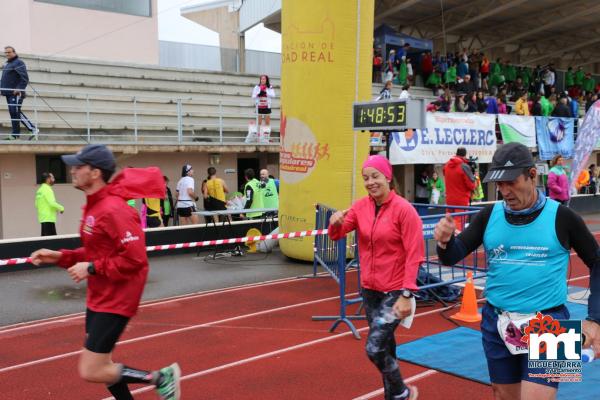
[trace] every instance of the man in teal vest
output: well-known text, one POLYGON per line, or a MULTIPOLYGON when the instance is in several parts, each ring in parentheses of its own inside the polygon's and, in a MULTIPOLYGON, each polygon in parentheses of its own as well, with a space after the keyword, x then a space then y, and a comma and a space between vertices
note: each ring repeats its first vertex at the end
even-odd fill
POLYGON ((262 169, 260 172, 260 178, 262 189, 263 201, 263 205, 265 208, 278 209, 279 205, 279 200, 278 189, 274 178, 271 178, 267 169, 262 169))
MULTIPOLYGON (((264 208, 263 201, 263 197, 261 185, 259 181, 255 177, 255 173, 253 169, 250 168, 245 170, 244 174, 245 174, 246 183, 244 189, 246 200, 244 208, 247 209, 260 209, 264 208)), ((262 217, 263 212, 247 212, 246 216, 251 219, 256 219, 262 217)))
POLYGON ((590 270, 588 313, 586 320, 581 323, 585 341, 581 347, 592 347, 600 357, 600 261, 598 244, 581 217, 571 209, 545 196, 544 192, 536 188, 537 172, 531 152, 525 145, 514 142, 503 145, 496 150, 484 182, 494 182, 504 201, 486 206, 473 217, 468 227, 455 237, 455 221, 450 217, 442 218, 435 228, 434 237, 438 241, 437 251, 440 261, 445 265, 453 265, 483 244, 487 261, 487 275, 484 295, 487 301, 482 310, 481 330, 483 347, 495 399, 555 399, 559 382, 544 378, 544 369, 528 363, 528 357, 538 351, 540 346, 529 349, 523 329, 540 313, 553 319, 568 320, 570 315, 567 306, 567 274, 571 247, 590 270))
POLYGON ((40 186, 36 193, 35 205, 38 213, 38 220, 41 224, 41 236, 52 236, 57 234, 55 225, 57 212, 64 213, 64 207, 56 201, 54 193, 51 187, 55 181, 53 174, 45 171, 42 175, 43 182, 40 186))

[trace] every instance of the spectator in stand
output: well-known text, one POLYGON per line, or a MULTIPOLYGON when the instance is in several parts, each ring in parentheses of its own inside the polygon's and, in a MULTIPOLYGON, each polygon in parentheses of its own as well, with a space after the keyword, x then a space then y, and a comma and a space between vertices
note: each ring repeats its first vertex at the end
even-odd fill
POLYGON ((40 132, 37 128, 25 115, 21 110, 22 103, 26 96, 25 90, 29 82, 27 70, 25 63, 19 58, 15 50, 12 46, 5 46, 4 51, 7 61, 2 67, 2 74, 0 80, 0 94, 6 97, 12 128, 11 134, 6 140, 18 139, 20 135, 20 125, 22 122, 31 133, 29 140, 35 137, 40 132))
POLYGON ((489 79, 489 88, 494 87, 499 88, 505 84, 505 79, 502 68, 501 60, 502 59, 498 58, 491 68, 491 73, 489 79))
POLYGON ((275 93, 270 83, 268 75, 261 75, 260 77, 259 84, 254 87, 252 94, 252 98, 255 100, 257 109, 258 117, 258 124, 257 128, 259 128, 263 120, 266 126, 270 126, 271 103, 271 99, 275 97, 275 93))
POLYGON ((431 88, 433 92, 433 95, 436 96, 439 94, 439 89, 442 87, 441 82, 442 84, 441 77, 439 71, 434 71, 434 72, 430 74, 425 86, 431 88))
POLYGON ((469 68, 469 73, 476 89, 480 89, 482 86, 480 78, 480 72, 481 56, 477 49, 473 49, 469 58, 468 64, 469 68))
POLYGON ((527 87, 525 86, 521 77, 517 77, 513 85, 513 96, 512 101, 517 101, 522 95, 522 93, 527 93, 527 87))
POLYGON ((477 97, 476 92, 472 92, 468 94, 467 99, 467 107, 466 112, 470 113, 474 113, 477 112, 477 97))
POLYGON ((481 59, 481 63, 480 70, 482 84, 481 87, 482 87, 484 91, 488 91, 488 79, 490 71, 490 63, 488 59, 485 55, 482 55, 481 59))
POLYGON ((444 92, 440 98, 440 110, 438 111, 445 112, 451 112, 452 108, 452 96, 450 91, 447 87, 444 91, 444 92))
POLYGON ((423 82, 428 82, 430 77, 433 73, 434 72, 433 68, 432 57, 430 52, 425 52, 422 57, 421 60, 421 72, 423 80, 423 82))
MULTIPOLYGON (((577 99, 575 98, 569 98, 568 101, 569 107, 571 111, 573 118, 578 118, 579 116, 579 103, 577 99)), ((565 95, 568 96, 568 92, 565 92, 565 95)))
POLYGON ((409 85, 413 85, 414 83, 414 72, 412 62, 410 58, 406 58, 407 74, 407 82, 409 85))
POLYGON ((410 50, 410 44, 408 43, 404 43, 403 47, 398 50, 397 57, 399 59, 406 59, 410 50))
POLYGON ((508 114, 508 109, 505 99, 506 101, 506 97, 503 95, 501 95, 497 97, 497 102, 498 114, 508 114))
POLYGON ((385 65, 384 69, 383 80, 384 82, 391 81, 393 80, 394 76, 394 68, 396 56, 396 53, 394 49, 391 49, 389 53, 388 59, 385 65))
POLYGON ((526 91, 519 93, 519 97, 515 105, 515 113, 518 115, 525 116, 529 116, 530 114, 527 100, 528 94, 526 91))
POLYGON ((430 177, 428 181, 429 201, 430 204, 440 204, 440 198, 444 195, 445 189, 443 180, 439 177, 436 171, 433 171, 431 178, 430 177))
POLYGON ((409 84, 405 84, 402 88, 399 98, 401 100, 407 100, 411 97, 409 92, 408 91, 410 87, 410 85, 409 84))
POLYGON ((372 69, 372 82, 377 83, 381 83, 381 75, 383 63, 383 57, 381 51, 381 46, 376 46, 378 47, 374 49, 372 69))
POLYGON ((457 65, 451 64, 448 68, 444 75, 444 82, 446 86, 452 90, 454 90, 456 86, 457 77, 457 73, 456 66, 457 65))
POLYGON ((541 116, 550 116, 554 107, 548 98, 542 94, 540 94, 539 97, 539 101, 541 108, 541 116))
POLYGON ((574 85, 578 87, 581 91, 583 89, 583 85, 585 78, 585 73, 583 70, 582 66, 579 66, 576 73, 575 74, 574 85))
POLYGON ((566 206, 567 206, 570 198, 569 187, 569 182, 567 174, 564 168, 564 158, 560 155, 555 155, 551 162, 551 168, 548 175, 548 194, 550 198, 557 201, 566 206))
POLYGON ((596 85, 595 80, 589 72, 585 74, 585 79, 583 83, 583 89, 584 93, 592 93, 595 91, 595 87, 596 85))
POLYGON ((569 66, 567 71, 565 75, 565 88, 569 89, 573 87, 575 84, 575 74, 573 70, 572 66, 569 66))
POLYGON ((470 94, 476 91, 475 83, 472 80, 470 75, 466 73, 462 82, 458 83, 456 88, 457 92, 462 92, 470 94))
POLYGON ((535 96, 534 97, 532 107, 531 115, 534 116, 542 116, 542 106, 540 100, 543 96, 539 94, 535 96))
POLYGON ((555 117, 560 117, 573 118, 573 116, 570 108, 568 104, 568 98, 565 94, 561 94, 561 95, 558 102, 551 115, 555 117))
POLYGON ((467 103, 465 99, 466 98, 466 94, 462 92, 461 92, 459 93, 458 93, 455 99, 454 108, 454 112, 467 112, 467 103))
POLYGON ((387 80, 379 95, 375 100, 375 101, 392 99, 391 98, 392 96, 391 92, 393 84, 391 80, 387 80))
MULTIPOLYGON (((475 177, 467 159, 467 152, 465 147, 459 147, 456 152, 456 155, 449 160, 444 166, 443 171, 446 188, 446 202, 448 206, 468 206, 471 198, 471 193, 475 188, 475 177)), ((461 231, 463 228, 462 217, 455 217, 455 222, 461 231)), ((463 210, 458 209, 454 212, 459 212, 463 210)))
POLYGON ((57 234, 56 229, 56 220, 57 212, 64 213, 64 207, 56 201, 52 187, 55 183, 55 179, 53 174, 49 172, 44 172, 41 176, 43 181, 36 193, 35 204, 38 214, 38 220, 41 225, 41 236, 53 236, 57 234))
POLYGON ((430 103, 429 103, 426 108, 426 112, 434 112, 441 111, 440 108, 441 105, 439 101, 434 101, 430 103))
POLYGON ((468 73, 468 66, 467 61, 462 58, 460 58, 458 63, 457 70, 457 76, 460 83, 468 73))
POLYGON ((596 93, 594 93, 590 95, 590 96, 587 100, 585 106, 585 112, 587 112, 594 102, 598 100, 598 94, 596 93))
POLYGON ((555 73, 553 69, 552 64, 549 64, 544 70, 543 77, 544 89, 544 93, 547 97, 548 96, 552 93, 552 88, 554 87, 555 83, 555 73))
POLYGON ((406 57, 403 56, 400 60, 399 66, 398 66, 397 70, 397 74, 395 79, 398 84, 400 85, 404 85, 407 83, 408 71, 408 70, 406 62, 406 57))
POLYGON ((476 93, 476 102, 477 112, 482 113, 486 113, 488 106, 485 100, 483 90, 478 90, 476 93))
POLYGON ((505 79, 506 84, 508 88, 508 92, 511 93, 515 90, 514 89, 513 85, 516 80, 516 71, 515 67, 511 64, 509 60, 507 59, 504 63, 503 68, 503 72, 505 79))
POLYGON ((486 113, 491 114, 497 114, 499 113, 498 109, 497 98, 496 99, 497 93, 497 88, 495 87, 491 87, 489 96, 485 98, 486 106, 487 104, 486 113))

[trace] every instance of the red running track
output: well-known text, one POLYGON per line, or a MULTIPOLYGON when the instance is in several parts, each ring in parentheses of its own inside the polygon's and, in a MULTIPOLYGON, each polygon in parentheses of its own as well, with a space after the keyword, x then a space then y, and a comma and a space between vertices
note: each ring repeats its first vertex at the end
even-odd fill
MULTIPOLYGON (((335 333, 328 333, 330 322, 312 322, 311 315, 333 315, 338 312, 337 285, 330 279, 285 279, 275 281, 178 297, 145 303, 124 334, 114 353, 115 360, 137 368, 155 369, 175 361, 180 363, 183 374, 182 399, 259 399, 263 400, 296 399, 382 399, 380 377, 364 354, 365 323, 359 320, 356 324, 363 334, 363 340, 356 341, 342 324, 335 333)), ((0 380, 3 384, 4 399, 19 400, 60 399, 106 399, 108 393, 102 385, 84 383, 77 375, 77 361, 83 338, 83 315, 78 314, 0 328, 0 380)), ((419 386, 422 399, 492 399, 490 386, 402 362, 401 370, 405 379, 419 386)), ((441 311, 438 306, 420 308, 412 330, 397 329, 397 342, 402 343, 456 327, 441 315, 441 311)), ((583 286, 587 285, 587 269, 578 258, 572 256, 571 283, 583 286)), ((136 399, 155 399, 155 395, 151 387, 134 386, 136 399)), ((349 274, 349 287, 356 287, 355 274, 349 274)), ((467 324, 476 329, 477 324, 467 324)))

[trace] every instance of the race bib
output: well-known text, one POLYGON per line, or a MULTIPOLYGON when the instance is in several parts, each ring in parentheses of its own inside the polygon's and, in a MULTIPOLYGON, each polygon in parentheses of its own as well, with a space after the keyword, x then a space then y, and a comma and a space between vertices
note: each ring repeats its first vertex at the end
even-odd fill
POLYGON ((268 98, 266 97, 259 97, 258 102, 258 107, 261 108, 268 108, 268 98))
POLYGON ((514 355, 521 354, 528 354, 528 344, 520 340, 524 335, 524 329, 528 326, 531 319, 535 317, 535 314, 523 314, 511 312, 503 312, 498 315, 497 327, 500 337, 501 337, 510 353, 514 355))

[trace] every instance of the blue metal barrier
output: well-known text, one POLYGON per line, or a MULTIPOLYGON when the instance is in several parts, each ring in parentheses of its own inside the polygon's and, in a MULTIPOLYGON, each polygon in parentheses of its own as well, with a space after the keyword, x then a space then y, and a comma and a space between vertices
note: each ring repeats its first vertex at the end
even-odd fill
MULTIPOLYGON (((459 263, 450 267, 444 266, 437 260, 436 245, 433 235, 435 226, 449 211, 451 216, 460 220, 460 225, 464 227, 469 217, 479 212, 482 207, 415 204, 416 207, 426 207, 427 213, 434 212, 434 214, 420 216, 423 222, 423 235, 425 242, 425 253, 424 261, 420 268, 421 272, 425 272, 436 282, 418 281, 418 290, 429 290, 466 281, 466 271, 472 271, 474 279, 484 278, 487 270, 484 260, 483 266, 479 266, 479 249, 474 252, 459 263)), ((347 238, 343 238, 336 242, 331 240, 328 235, 320 235, 315 237, 313 272, 313 277, 317 277, 317 271, 319 266, 325 269, 334 280, 338 283, 340 291, 340 314, 336 316, 313 316, 312 319, 318 321, 333 320, 334 322, 330 329, 332 333, 338 325, 343 322, 350 328, 355 338, 361 338, 351 320, 366 319, 363 315, 358 315, 360 308, 355 315, 348 315, 346 309, 349 305, 363 302, 361 296, 348 298, 346 292, 346 284, 347 272, 351 269, 357 270, 358 290, 360 294, 360 268, 358 254, 359 250, 357 245, 352 247, 352 259, 348 263, 347 238)), ((328 228, 330 216, 337 210, 322 204, 316 204, 316 229, 323 229, 328 228)))
MULTIPOLYGON (((345 323, 351 330, 355 338, 360 339, 360 335, 351 321, 358 319, 366 319, 361 315, 348 315, 345 308, 350 305, 362 302, 362 297, 348 298, 346 291, 346 274, 349 269, 356 269, 358 277, 357 289, 360 294, 360 270, 358 266, 358 257, 357 246, 352 246, 353 260, 347 263, 347 239, 343 238, 336 242, 330 239, 328 235, 319 235, 315 237, 313 272, 313 277, 317 277, 317 271, 319 266, 325 269, 329 274, 339 285, 340 301, 340 313, 336 316, 313 316, 312 319, 318 321, 333 320, 334 322, 330 329, 332 333, 340 323, 345 323)), ((316 229, 324 229, 328 228, 330 216, 337 210, 322 204, 316 204, 316 229)))

